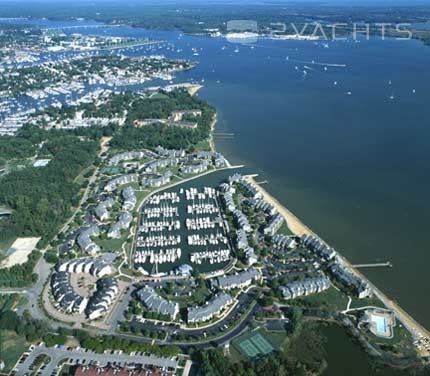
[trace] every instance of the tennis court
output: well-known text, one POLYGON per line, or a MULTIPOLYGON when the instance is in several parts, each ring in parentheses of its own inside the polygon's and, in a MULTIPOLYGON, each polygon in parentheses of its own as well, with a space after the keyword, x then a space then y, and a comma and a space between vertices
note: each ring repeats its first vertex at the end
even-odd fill
POLYGON ((274 348, 269 342, 261 333, 257 332, 251 332, 242 337, 237 339, 237 345, 240 351, 250 359, 254 358, 260 355, 266 355, 272 352, 274 348))

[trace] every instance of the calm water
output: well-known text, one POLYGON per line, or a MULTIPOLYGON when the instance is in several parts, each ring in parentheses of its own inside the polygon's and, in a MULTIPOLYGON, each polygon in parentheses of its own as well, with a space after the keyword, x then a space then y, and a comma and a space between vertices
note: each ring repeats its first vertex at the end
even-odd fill
MULTIPOLYGON (((336 42, 327 44, 310 42, 259 40, 254 47, 232 44, 222 39, 182 36, 176 32, 150 32, 138 29, 119 28, 104 30, 96 29, 85 32, 137 36, 153 36, 170 42, 145 53, 163 53, 167 56, 191 58, 200 62, 196 69, 178 75, 177 81, 204 80, 204 87, 199 95, 210 101, 219 111, 218 132, 235 133, 234 139, 216 138, 216 147, 235 163, 243 163, 269 181, 266 188, 314 230, 353 262, 392 261, 394 269, 377 269, 364 271, 376 285, 397 301, 421 323, 430 328, 430 301, 428 227, 430 223, 430 202, 427 197, 430 190, 429 166, 430 162, 429 131, 430 110, 428 89, 430 85, 430 49, 415 41, 373 40, 360 42, 336 42), (339 67, 312 64, 312 60, 317 63, 346 64, 339 67)), ((350 359, 344 363, 351 367, 363 363, 358 351, 345 353, 350 359)), ((346 374, 331 362, 329 375, 346 374)), ((330 335, 329 343, 341 341, 336 333, 330 335)), ((372 374, 366 369, 356 375, 372 374)), ((330 359, 337 358, 329 351, 330 359)))
POLYGON ((324 347, 326 352, 326 357, 328 362, 328 366, 324 373, 325 376, 365 376, 369 375, 382 376, 398 376, 407 374, 406 372, 392 369, 390 368, 383 368, 376 370, 373 369, 365 352, 355 343, 351 339, 342 328, 335 325, 322 328, 322 333, 327 337, 327 341, 324 347))

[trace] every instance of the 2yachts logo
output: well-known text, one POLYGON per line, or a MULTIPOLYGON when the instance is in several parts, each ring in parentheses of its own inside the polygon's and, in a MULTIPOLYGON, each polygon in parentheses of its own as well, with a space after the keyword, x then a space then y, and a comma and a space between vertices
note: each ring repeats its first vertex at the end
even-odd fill
POLYGON ((227 22, 227 32, 226 37, 229 42, 236 43, 255 43, 259 37, 269 37, 283 39, 324 40, 346 40, 351 39, 355 40, 362 39, 370 40, 371 37, 378 37, 384 41, 388 36, 399 40, 408 40, 412 39, 413 34, 410 28, 411 24, 407 23, 400 23, 396 24, 388 23, 376 23, 372 24, 362 22, 349 24, 345 23, 322 24, 320 23, 306 23, 298 25, 291 23, 284 23, 280 22, 270 23, 270 27, 265 27, 259 30, 257 21, 251 20, 231 20, 227 22))

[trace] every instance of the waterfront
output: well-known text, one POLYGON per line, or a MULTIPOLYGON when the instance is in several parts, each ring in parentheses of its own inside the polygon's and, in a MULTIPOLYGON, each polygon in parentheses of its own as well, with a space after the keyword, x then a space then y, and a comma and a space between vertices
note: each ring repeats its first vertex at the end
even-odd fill
MULTIPOLYGON (((397 301, 423 325, 429 327, 429 300, 418 298, 430 294, 426 276, 430 257, 426 250, 426 227, 429 222, 428 202, 423 200, 429 188, 429 180, 422 174, 430 159, 425 121, 430 115, 426 101, 425 86, 430 80, 426 65, 430 59, 430 50, 418 43, 400 46, 392 41, 387 43, 377 42, 362 43, 360 47, 348 45, 337 46, 338 51, 329 61, 346 61, 350 68, 331 74, 331 79, 320 73, 304 79, 278 65, 286 63, 271 59, 270 65, 261 60, 248 63, 259 75, 245 78, 246 67, 238 64, 229 75, 234 75, 234 82, 225 83, 223 88, 207 86, 201 94, 219 108, 219 129, 236 134, 233 140, 215 139, 217 148, 234 162, 243 163, 256 168, 261 180, 268 180, 267 190, 292 211, 308 226, 336 248, 352 262, 392 261, 394 269, 363 270, 365 274, 390 297, 397 301), (390 77, 396 77, 396 91, 400 92, 393 101, 388 99, 390 77), (331 86, 334 79, 352 91, 351 97, 331 86), (421 94, 413 97, 412 88, 421 94)), ((327 61, 328 56, 317 60, 327 61)))
MULTIPOLYGON (((429 221, 428 204, 424 199, 430 183, 424 174, 430 158, 427 143, 426 120, 430 114, 430 110, 426 105, 426 91, 430 79, 427 67, 430 60, 430 49, 415 41, 400 44, 394 41, 374 41, 358 43, 333 43, 326 49, 321 43, 260 40, 253 49, 249 46, 239 46, 239 52, 234 52, 236 47, 224 40, 182 36, 177 33, 151 33, 128 29, 127 33, 162 36, 179 49, 166 46, 156 50, 164 53, 169 57, 184 57, 197 59, 201 64, 194 70, 176 75, 179 81, 192 79, 205 85, 200 95, 210 101, 220 111, 216 132, 235 133, 234 138, 215 136, 216 147, 233 162, 246 163, 251 172, 258 172, 261 180, 268 179, 270 184, 264 187, 295 213, 313 230, 334 246, 353 263, 390 260, 394 265, 393 269, 366 270, 365 274, 389 296, 396 300, 421 323, 430 328, 430 318, 426 313, 430 303, 419 296, 428 296, 429 288, 425 278, 430 257, 426 251, 426 226, 429 221), (311 64, 312 60, 318 62, 345 63, 347 68, 327 68, 311 64), (191 47, 198 47, 199 55, 195 56, 191 47), (304 65, 309 65, 314 69, 304 69, 304 65)), ((114 33, 123 33, 122 28, 117 28, 114 33)))

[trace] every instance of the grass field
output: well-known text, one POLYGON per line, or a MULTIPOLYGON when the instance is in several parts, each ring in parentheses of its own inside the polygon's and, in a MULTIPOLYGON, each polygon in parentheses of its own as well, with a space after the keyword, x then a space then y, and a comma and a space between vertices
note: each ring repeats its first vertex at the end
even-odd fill
POLYGON ((23 352, 28 349, 28 345, 23 337, 19 336, 13 331, 0 331, 0 357, 5 363, 5 369, 2 371, 5 373, 9 372, 15 364, 23 352))
POLYGON ((100 246, 103 251, 112 251, 116 252, 121 251, 121 246, 122 244, 125 240, 125 234, 124 237, 122 237, 118 239, 112 239, 108 238, 100 240, 100 239, 95 240, 96 243, 100 246))
POLYGON ((277 232, 277 234, 288 235, 294 235, 290 229, 289 228, 286 222, 284 220, 284 222, 277 232))
POLYGON ((318 309, 335 312, 340 311, 346 309, 348 301, 347 297, 344 293, 337 290, 333 287, 330 287, 329 289, 317 294, 313 294, 295 299, 293 303, 297 305, 302 307, 318 309))
POLYGON ((248 332, 238 338, 233 342, 234 346, 239 352, 247 357, 247 358, 252 359, 267 355, 274 351, 274 346, 270 342, 261 332, 257 330, 257 331, 248 332))
POLYGON ((368 306, 374 306, 383 308, 385 307, 383 303, 377 298, 375 297, 360 299, 353 297, 351 303, 350 308, 358 308, 368 306))

